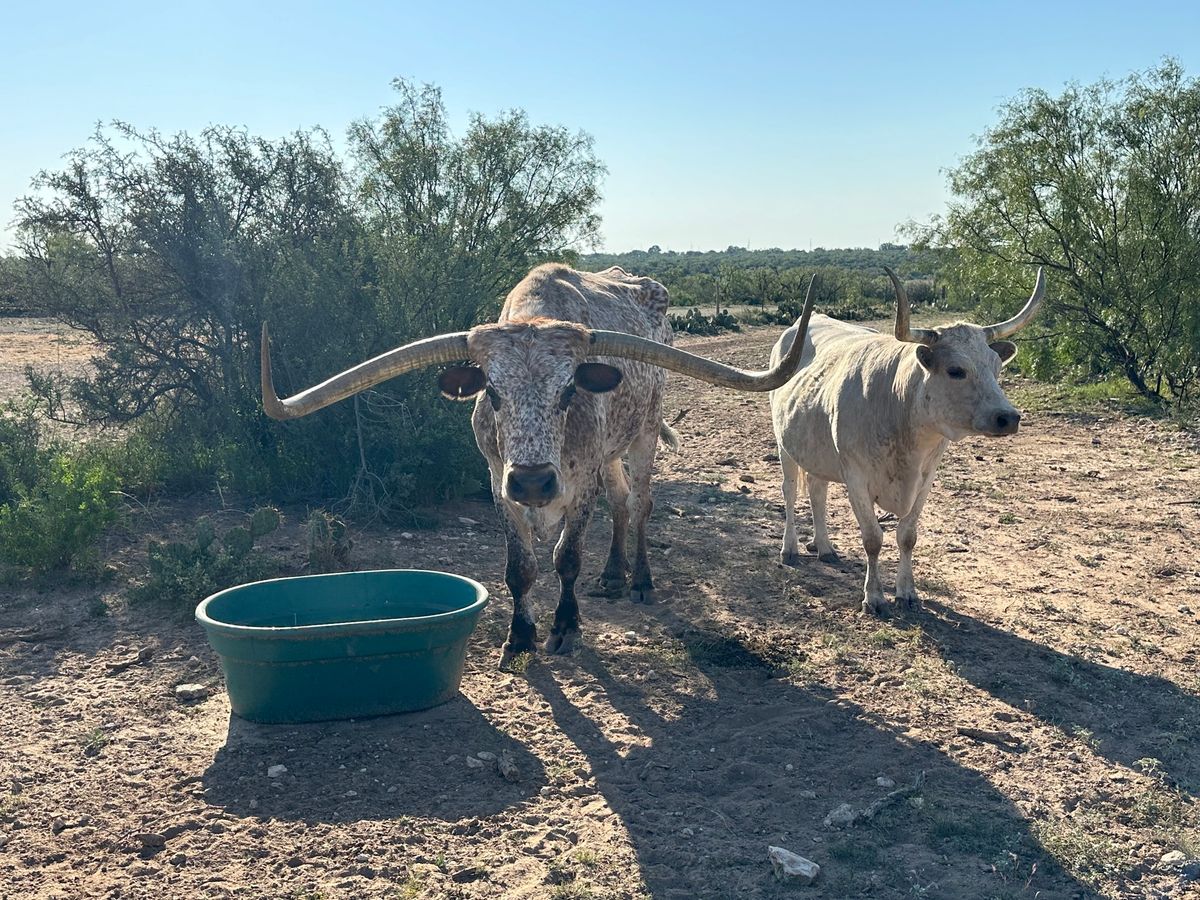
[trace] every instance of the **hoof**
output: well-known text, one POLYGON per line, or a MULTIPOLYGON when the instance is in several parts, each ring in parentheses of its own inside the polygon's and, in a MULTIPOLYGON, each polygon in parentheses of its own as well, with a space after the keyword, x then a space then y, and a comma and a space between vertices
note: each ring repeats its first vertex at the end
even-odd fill
POLYGON ((624 596, 627 584, 627 579, 623 578, 608 578, 601 575, 597 580, 593 588, 588 592, 589 596, 593 596, 614 599, 624 596))
POLYGON ((915 592, 905 595, 897 594, 896 599, 897 605, 903 609, 909 611, 920 611, 922 608, 922 602, 920 597, 915 592))
POLYGON ((842 561, 840 556, 832 550, 828 552, 819 554, 818 559, 822 562, 830 565, 839 566, 842 561))
POLYGON ((568 655, 574 650, 579 634, 578 628, 561 632, 552 632, 543 644, 543 648, 546 653, 552 655, 568 655))
POLYGON ((801 565, 802 557, 797 551, 781 551, 780 556, 780 561, 781 565, 789 567, 798 567, 801 565))
POLYGON ((513 650, 507 643, 503 646, 500 659, 497 667, 499 671, 512 672, 523 672, 528 665, 536 656, 536 648, 530 648, 513 650))
POLYGON ((536 654, 537 650, 536 643, 536 631, 532 629, 528 634, 517 637, 510 632, 508 638, 503 646, 498 668, 505 671, 513 669, 514 660, 528 653, 528 656, 521 665, 515 667, 521 671, 536 654))
POLYGON ((653 586, 635 587, 630 591, 630 601, 635 604, 652 604, 655 599, 655 592, 653 586))
POLYGON ((862 604, 862 611, 864 615, 870 616, 876 618, 886 618, 886 604, 882 597, 864 597, 862 604))

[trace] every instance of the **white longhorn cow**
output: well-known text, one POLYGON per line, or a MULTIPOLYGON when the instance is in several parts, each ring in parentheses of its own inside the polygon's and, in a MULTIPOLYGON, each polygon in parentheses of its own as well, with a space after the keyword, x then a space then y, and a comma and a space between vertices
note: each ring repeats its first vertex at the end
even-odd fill
MULTIPOLYGON (((786 523, 780 561, 786 566, 800 563, 794 512, 799 476, 803 472, 811 505, 815 540, 808 545, 825 563, 838 561, 826 528, 828 483, 844 483, 867 557, 863 612, 880 614, 885 606, 878 565, 883 536, 875 511, 876 505, 898 517, 899 566, 896 581, 896 600, 911 607, 920 605, 912 575, 912 552, 916 542, 918 520, 931 487, 936 467, 948 443, 972 435, 1011 435, 1017 431, 1020 417, 997 383, 1001 368, 1016 353, 1016 346, 1004 339, 1029 323, 1045 295, 1044 274, 1039 268, 1033 294, 1019 314, 1004 322, 984 327, 961 322, 933 330, 909 328, 909 300, 895 272, 886 268, 897 293, 897 309, 894 336, 820 315, 814 316, 804 340, 800 371, 784 386, 772 392, 770 401, 782 472, 786 523)), ((793 326, 782 335, 771 354, 773 363, 792 350, 798 333, 793 326)))

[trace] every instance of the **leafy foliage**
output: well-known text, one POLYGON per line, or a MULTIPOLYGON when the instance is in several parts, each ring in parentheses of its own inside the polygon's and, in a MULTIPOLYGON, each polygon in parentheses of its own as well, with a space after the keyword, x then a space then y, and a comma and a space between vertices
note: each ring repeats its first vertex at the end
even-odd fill
POLYGON ((118 517, 115 495, 119 483, 116 474, 99 453, 74 452, 45 442, 35 420, 29 412, 10 410, 0 416, 0 566, 44 572, 78 561, 90 550, 108 525, 118 517))
POLYGON ((1090 85, 1071 85, 1058 97, 1039 90, 1026 91, 1001 109, 1000 120, 949 178, 956 198, 945 217, 913 230, 920 244, 951 249, 951 289, 959 293, 981 290, 1012 297, 1029 290, 1033 266, 1045 266, 1050 276, 1050 303, 1031 335, 1043 337, 1021 359, 1039 376, 1121 374, 1146 397, 1183 402, 1195 395, 1200 377, 1200 119, 1200 79, 1187 79, 1179 63, 1168 60, 1151 70, 1116 83, 1105 79, 1090 85))
POLYGON ((271 322, 280 390, 294 392, 408 340, 468 327, 496 312, 505 293, 538 261, 569 256, 596 235, 600 167, 587 136, 532 124, 518 111, 491 120, 475 115, 462 138, 451 136, 439 91, 396 82, 399 100, 376 120, 357 123, 350 133, 351 166, 342 161, 319 130, 271 142, 225 126, 168 137, 117 122, 71 156, 64 171, 45 173, 20 209, 21 266, 16 267, 15 302, 86 330, 104 349, 94 375, 61 382, 43 380, 34 385, 54 416, 76 407, 88 421, 127 423, 153 471, 147 478, 185 487, 214 483, 282 499, 349 494, 348 510, 387 516, 473 488, 484 475, 463 410, 442 404, 427 372, 404 377, 305 421, 277 425, 261 415, 258 393, 259 327, 271 322))
POLYGON ((194 603, 215 592, 227 587, 264 577, 268 571, 268 563, 254 551, 254 541, 278 529, 280 522, 279 512, 270 506, 256 509, 245 525, 234 526, 218 537, 211 520, 204 516, 196 522, 192 539, 186 542, 150 543, 148 549, 148 578, 129 592, 130 600, 137 602, 158 601, 173 605, 181 603, 194 603))

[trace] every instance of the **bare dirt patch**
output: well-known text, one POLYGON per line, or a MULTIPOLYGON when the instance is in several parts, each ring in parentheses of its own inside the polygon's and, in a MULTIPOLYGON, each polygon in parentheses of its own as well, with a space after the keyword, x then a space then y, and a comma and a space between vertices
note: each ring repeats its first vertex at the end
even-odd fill
POLYGON ((80 375, 88 371, 92 360, 98 353, 98 348, 86 334, 51 320, 38 318, 0 318, 0 401, 16 396, 27 386, 25 371, 31 366, 38 370, 59 371, 67 375, 80 375))
MULTIPOLYGON (((0 589, 0 703, 5 715, 0 759, 0 895, 13 897, 562 898, 823 897, 1173 897, 1194 889, 1162 854, 1200 855, 1194 798, 1200 789, 1200 684, 1196 614, 1200 612, 1200 457, 1193 436, 1141 419, 1031 413, 1014 439, 964 441, 948 451, 924 517, 915 567, 926 610, 880 621, 860 616, 862 568, 856 529, 842 490, 831 491, 831 533, 846 565, 778 566, 782 517, 767 401, 673 379, 667 412, 689 407, 681 453, 660 455, 652 554, 661 599, 652 607, 585 597, 583 649, 570 658, 537 659, 522 675, 494 671, 510 611, 503 583, 503 539, 489 505, 465 503, 444 509, 438 531, 358 530, 352 564, 453 568, 484 580, 494 597, 473 641, 461 698, 424 713, 366 721, 266 728, 231 718, 217 663, 186 609, 126 605, 119 584, 0 589), (779 845, 818 862, 824 871, 812 888, 776 884, 766 847, 779 845), (842 802, 859 810, 925 774, 922 787, 847 829, 823 824, 842 802), (512 783, 466 756, 508 750, 521 776, 512 783), (210 687, 207 700, 180 704, 172 689, 185 681, 210 687), (145 647, 147 658, 113 672, 145 647)), ((120 571, 136 574, 147 534, 183 529, 217 498, 139 509, 105 549, 120 571)), ((706 352, 743 365, 762 366, 777 330, 700 341, 706 352)), ((267 539, 286 571, 301 571, 298 527, 305 510, 286 510, 289 526, 267 539)), ((603 566, 608 516, 600 513, 590 532, 584 578, 603 566)), ((546 547, 538 590, 544 632, 556 592, 546 547)), ((895 542, 888 541, 885 571, 894 578, 895 542)))

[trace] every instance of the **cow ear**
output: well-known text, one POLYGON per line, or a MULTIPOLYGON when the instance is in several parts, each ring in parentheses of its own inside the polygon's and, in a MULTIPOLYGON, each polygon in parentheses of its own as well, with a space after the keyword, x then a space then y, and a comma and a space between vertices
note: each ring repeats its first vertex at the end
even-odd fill
POLYGON ((466 400, 478 394, 486 386, 487 378, 482 369, 472 366, 454 366, 442 372, 438 379, 438 386, 443 396, 453 400, 466 400))
POLYGON ((997 341, 988 345, 999 356, 1002 363, 1006 363, 1011 360, 1017 351, 1017 347, 1013 342, 1007 341, 997 341))
POLYGON ((927 371, 933 372, 934 367, 934 354, 933 350, 930 346, 923 344, 916 345, 916 354, 919 364, 927 371))
POLYGON ((576 368, 574 378, 576 385, 581 388, 592 393, 603 393, 613 390, 621 383, 623 375, 620 370, 610 365, 599 363, 582 363, 576 368))

